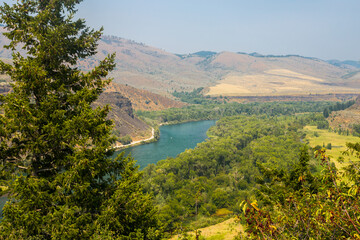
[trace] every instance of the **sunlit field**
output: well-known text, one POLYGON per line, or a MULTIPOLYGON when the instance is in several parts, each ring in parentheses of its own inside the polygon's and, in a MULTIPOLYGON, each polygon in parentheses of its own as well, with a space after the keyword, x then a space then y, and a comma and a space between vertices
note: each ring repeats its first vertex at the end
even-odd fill
MULTIPOLYGON (((346 150, 346 143, 349 142, 353 143, 360 141, 360 138, 358 137, 342 135, 323 129, 319 129, 315 126, 306 126, 304 129, 306 133, 306 140, 308 140, 311 147, 320 146, 326 146, 330 142, 332 147, 331 150, 327 148, 327 153, 330 158, 334 160, 341 156, 345 157, 345 164, 349 160, 355 160, 355 157, 351 156, 345 156, 341 153, 346 150)), ((341 165, 336 161, 334 161, 337 167, 341 167, 341 165)))

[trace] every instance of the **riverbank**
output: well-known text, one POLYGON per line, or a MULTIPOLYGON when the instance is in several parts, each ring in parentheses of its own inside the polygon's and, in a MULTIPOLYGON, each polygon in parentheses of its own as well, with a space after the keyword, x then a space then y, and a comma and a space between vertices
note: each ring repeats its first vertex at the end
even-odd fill
POLYGON ((159 126, 173 125, 187 123, 193 122, 206 121, 214 120, 216 121, 220 119, 218 118, 205 118, 201 119, 194 119, 179 121, 174 121, 159 123, 159 126))
MULTIPOLYGON (((155 130, 156 129, 152 128, 152 134, 150 138, 145 139, 141 140, 133 141, 129 144, 124 145, 120 144, 117 144, 117 145, 112 148, 118 150, 121 149, 125 149, 131 147, 149 143, 159 140, 160 139, 155 138, 155 130)), ((214 119, 196 119, 181 121, 175 121, 158 123, 158 128, 162 126, 174 125, 187 123, 194 122, 206 121, 213 120, 217 121, 218 119, 216 118, 214 119)))
POLYGON ((151 142, 155 140, 155 130, 156 129, 152 128, 152 133, 151 137, 146 139, 135 141, 133 141, 129 144, 124 145, 120 144, 118 144, 112 148, 117 149, 123 149, 134 146, 147 143, 151 142))

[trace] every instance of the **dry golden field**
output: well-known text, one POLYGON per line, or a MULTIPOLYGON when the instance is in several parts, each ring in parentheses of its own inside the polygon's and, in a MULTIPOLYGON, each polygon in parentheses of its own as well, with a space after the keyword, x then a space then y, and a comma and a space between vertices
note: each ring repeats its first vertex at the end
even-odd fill
POLYGON ((358 89, 330 84, 323 79, 299 73, 285 69, 270 69, 261 73, 240 75, 232 73, 224 77, 217 85, 210 87, 207 95, 216 96, 222 95, 225 96, 257 96, 280 95, 297 95, 316 94, 339 93, 353 93, 358 92, 358 89))
MULTIPOLYGON (((236 218, 232 218, 222 222, 205 228, 197 229, 201 231, 201 235, 200 239, 213 240, 231 240, 240 232, 238 231, 242 231, 242 226, 236 220, 236 218)), ((180 239, 178 235, 171 237, 171 240, 176 240, 180 239)), ((189 233, 193 238, 191 239, 195 239, 195 233, 193 232, 189 232, 189 233)))

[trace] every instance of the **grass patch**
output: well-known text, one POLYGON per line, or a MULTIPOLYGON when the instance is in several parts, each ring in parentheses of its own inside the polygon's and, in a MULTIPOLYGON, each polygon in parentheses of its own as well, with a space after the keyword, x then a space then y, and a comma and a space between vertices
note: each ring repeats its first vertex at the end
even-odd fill
POLYGON ((212 214, 214 215, 212 216, 221 217, 232 214, 234 213, 226 208, 221 208, 223 209, 217 209, 215 213, 216 214, 212 214))
MULTIPOLYGON (((327 144, 331 143, 332 149, 326 149, 327 153, 332 160, 336 159, 343 155, 345 159, 344 165, 349 159, 353 161, 357 159, 353 156, 345 156, 341 153, 346 150, 346 142, 352 142, 352 143, 360 141, 359 137, 351 136, 340 135, 336 133, 323 129, 319 129, 315 126, 304 126, 304 130, 306 134, 306 138, 305 138, 311 147, 320 146, 327 146, 327 144)), ((334 160, 337 168, 343 167, 343 165, 334 160)))
POLYGON ((218 235, 214 235, 206 238, 202 236, 200 236, 200 240, 224 240, 225 238, 225 234, 216 234, 218 235))
POLYGON ((227 216, 220 216, 216 217, 212 216, 199 216, 196 218, 191 219, 189 222, 183 222, 184 225, 187 230, 191 231, 196 229, 205 228, 209 226, 215 225, 225 221, 226 220, 230 218, 227 216))
MULTIPOLYGON (((239 232, 243 230, 242 227, 239 222, 236 221, 236 218, 231 218, 227 220, 217 224, 208 227, 197 229, 202 232, 201 233, 200 235, 200 239, 207 240, 232 240, 239 232)), ((190 235, 190 240, 195 239, 195 233, 192 231, 187 233, 190 235)), ((180 239, 178 235, 171 237, 171 240, 175 240, 180 239)))

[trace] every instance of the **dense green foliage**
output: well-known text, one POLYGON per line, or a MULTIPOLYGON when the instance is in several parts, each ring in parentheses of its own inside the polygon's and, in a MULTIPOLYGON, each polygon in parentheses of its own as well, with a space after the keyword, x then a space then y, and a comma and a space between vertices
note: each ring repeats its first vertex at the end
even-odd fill
POLYGON ((0 178, 1 194, 7 193, 9 199, 3 210, 3 218, 0 224, 0 239, 158 239, 161 232, 151 200, 148 195, 144 194, 138 182, 141 177, 131 158, 124 158, 122 154, 115 159, 109 158, 113 153, 111 146, 114 140, 111 136, 112 122, 106 119, 109 107, 92 109, 91 105, 110 81, 104 79, 114 67, 114 55, 109 56, 90 72, 84 74, 76 66, 78 59, 94 55, 101 32, 88 29, 82 19, 73 21, 75 6, 81 0, 55 0, 51 1, 21 0, 11 6, 5 3, 0 9, 1 21, 6 24, 7 31, 4 35, 10 39, 9 49, 14 50, 12 65, 0 62, 1 71, 9 75, 14 83, 12 92, 0 99, 4 115, 0 115, 0 178), (20 55, 15 49, 22 48, 28 55, 20 55))
MULTIPOLYGON (((0 134, 0 196, 7 194, 9 200, 3 210, 4 217, 0 223, 0 239, 161 239, 162 231, 150 194, 159 208, 159 217, 169 232, 181 225, 190 225, 199 219, 213 216, 217 210, 224 208, 237 212, 239 204, 244 200, 245 219, 247 223, 247 237, 282 238, 294 237, 301 238, 319 237, 324 238, 358 237, 359 231, 359 164, 352 164, 343 172, 347 181, 339 178, 340 174, 321 151, 321 160, 324 165, 322 174, 315 173, 319 168, 301 142, 305 135, 300 131, 305 124, 314 124, 321 128, 327 128, 327 123, 321 113, 297 114, 308 112, 320 112, 324 109, 335 110, 329 102, 277 102, 273 103, 221 104, 200 95, 201 89, 197 89, 190 93, 178 92, 173 94, 189 103, 201 104, 178 109, 170 109, 159 112, 137 112, 142 117, 166 123, 223 118, 208 132, 210 139, 193 149, 145 168, 143 179, 132 158, 126 158, 121 154, 113 160, 110 156, 114 153, 110 149, 114 139, 111 135, 112 123, 106 119, 109 107, 92 109, 91 105, 110 81, 104 79, 114 67, 114 56, 110 55, 91 71, 83 74, 76 66, 79 59, 94 55, 101 32, 88 29, 82 20, 73 21, 72 17, 76 12, 75 7, 81 0, 56 0, 50 1, 22 0, 11 6, 4 4, 0 9, 1 21, 6 24, 8 32, 4 34, 10 39, 9 49, 13 50, 13 64, 0 63, 0 70, 9 75, 14 83, 13 92, 1 97, 0 134), (16 48, 23 48, 27 55, 19 55, 16 48), (259 203, 251 200, 254 195, 258 197, 259 203)), ((349 144, 349 148, 359 154, 360 146, 349 144)), ((159 130, 155 128, 155 138, 159 138, 159 130)), ((346 105, 336 105, 337 111, 346 105)))
POLYGON ((327 107, 323 110, 323 114, 325 118, 329 117, 330 114, 334 111, 338 111, 343 110, 350 107, 351 106, 355 104, 355 100, 350 100, 350 101, 339 103, 341 102, 338 102, 332 105, 327 107))
POLYGON ((256 185, 256 176, 261 174, 260 163, 267 167, 274 166, 280 169, 290 169, 298 158, 301 145, 300 139, 304 136, 300 130, 306 124, 311 123, 316 124, 316 119, 323 118, 321 114, 311 114, 297 117, 268 117, 264 115, 260 116, 236 116, 223 118, 217 122, 215 126, 209 129, 208 133, 210 140, 199 144, 195 149, 186 150, 177 157, 163 160, 154 165, 150 165, 144 169, 144 177, 143 182, 145 190, 153 194, 159 207, 160 217, 167 225, 167 231, 175 230, 181 224, 196 227, 196 219, 208 217, 214 214, 217 209, 226 208, 237 212, 239 203, 253 194, 253 189, 256 185))
MULTIPOLYGON (((193 105, 182 108, 174 108, 156 112, 142 111, 137 111, 136 115, 146 120, 155 120, 159 122, 170 123, 175 123, 198 120, 220 119, 221 117, 239 115, 239 114, 248 115, 253 115, 264 114, 269 116, 290 115, 307 112, 322 112, 324 108, 332 105, 332 102, 270 102, 266 103, 252 103, 242 104, 238 103, 216 104, 193 105)), ((319 127, 326 128, 327 121, 323 120, 321 126, 319 127)))
POLYGON ((360 124, 353 124, 351 127, 353 131, 353 135, 360 136, 360 124))
MULTIPOLYGON (((243 202, 242 206, 245 223, 245 233, 238 238, 251 239, 360 239, 360 224, 359 220, 360 216, 360 166, 359 161, 354 163, 352 162, 340 171, 330 161, 326 155, 325 148, 317 151, 318 159, 323 166, 322 172, 316 176, 309 171, 309 159, 308 152, 304 149, 298 163, 289 171, 280 171, 269 168, 263 168, 265 178, 263 180, 259 192, 259 197, 264 205, 259 206, 256 200, 243 202)), ((353 152, 358 158, 360 151, 360 145, 358 144, 347 144, 349 149, 346 153, 353 152)))
POLYGON ((126 145, 131 143, 132 141, 131 137, 128 135, 127 135, 123 137, 119 137, 118 140, 121 144, 126 145))
POLYGON ((182 92, 175 91, 171 94, 174 96, 180 100, 180 101, 192 104, 206 104, 219 102, 215 99, 210 98, 210 96, 204 97, 202 93, 200 92, 202 92, 204 88, 200 88, 195 89, 191 92, 187 92, 181 91, 182 92))

